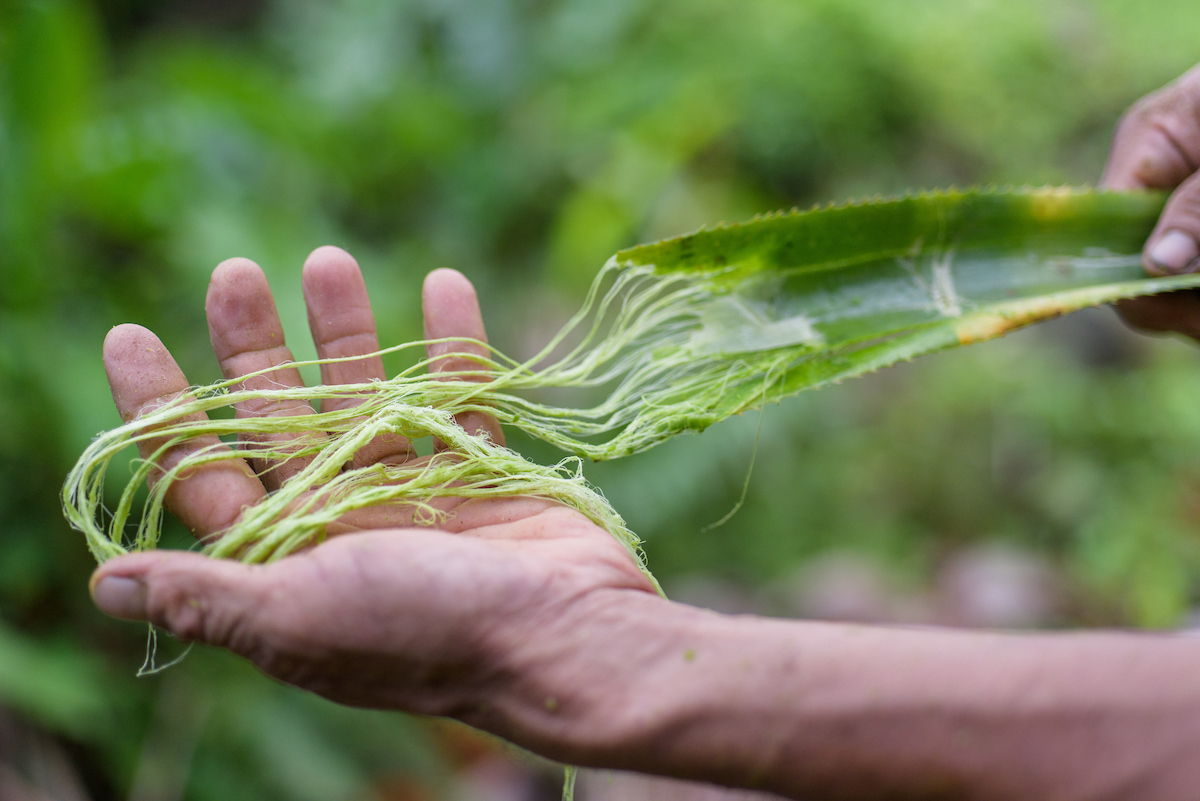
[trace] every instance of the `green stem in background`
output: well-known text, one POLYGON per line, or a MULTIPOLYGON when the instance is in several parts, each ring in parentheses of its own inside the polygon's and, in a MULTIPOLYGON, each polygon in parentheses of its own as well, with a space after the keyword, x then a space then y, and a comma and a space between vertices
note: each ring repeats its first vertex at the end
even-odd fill
POLYGON ((562 801, 573 801, 578 772, 578 768, 573 766, 564 766, 564 781, 562 795, 562 801))
POLYGON ((582 474, 582 458, 614 459, 782 398, 931 352, 990 339, 1035 321, 1118 299, 1200 286, 1200 275, 1149 277, 1142 270, 1139 252, 1165 201, 1161 194, 1100 192, 1084 189, 938 191, 767 216, 620 252, 599 273, 581 310, 538 356, 520 364, 491 349, 487 358, 471 357, 480 371, 428 376, 426 360, 390 380, 361 385, 247 391, 237 388, 242 379, 190 389, 172 402, 95 439, 72 470, 63 489, 64 512, 100 560, 158 546, 166 487, 197 466, 251 455, 272 461, 311 457, 304 469, 204 548, 212 555, 265 563, 322 540, 330 524, 359 509, 393 503, 419 524, 436 524, 444 515, 434 501, 447 497, 545 496, 576 508, 617 537, 645 570, 638 539, 582 474), (454 416, 480 410, 574 455, 556 465, 543 467, 456 426, 454 416), (440 438, 452 452, 405 464, 344 471, 351 454, 382 433, 440 438), (187 416, 251 399, 348 398, 363 401, 350 409, 290 417, 186 420, 187 416), (232 436, 296 434, 285 446, 265 442, 191 452, 157 482, 131 525, 140 488, 162 453, 201 435, 232 436), (111 511, 104 506, 106 471, 117 454, 150 438, 165 443, 136 467, 111 511), (556 406, 534 400, 546 388, 580 392, 579 406, 556 406))

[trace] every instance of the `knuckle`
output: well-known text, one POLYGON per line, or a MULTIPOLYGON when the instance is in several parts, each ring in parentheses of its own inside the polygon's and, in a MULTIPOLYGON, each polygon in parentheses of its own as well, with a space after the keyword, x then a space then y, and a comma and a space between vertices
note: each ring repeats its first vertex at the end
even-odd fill
POLYGON ((1157 117, 1164 113, 1169 113, 1176 104, 1169 95, 1169 87, 1157 91, 1143 97, 1133 104, 1122 116, 1118 124, 1117 130, 1127 135, 1135 134, 1150 126, 1157 117))
POLYGON ((1177 81, 1165 86, 1145 96, 1135 103, 1130 112, 1145 119, 1151 119, 1157 115, 1170 112, 1183 106, 1190 106, 1195 100, 1194 93, 1187 84, 1177 81))
POLYGON ((152 583, 148 597, 150 620, 185 642, 200 642, 229 648, 240 654, 255 649, 256 629, 252 619, 261 605, 243 591, 236 593, 219 593, 216 588, 170 571, 160 575, 152 583))
POLYGON ((378 436, 358 451, 351 460, 351 468, 356 469, 371 466, 375 464, 403 464, 415 456, 415 451, 409 440, 402 436, 394 434, 383 434, 378 436))
POLYGON ((173 582, 164 587, 155 587, 150 594, 150 604, 151 620, 157 625, 164 627, 179 639, 186 642, 199 641, 213 642, 208 636, 209 631, 210 605, 206 598, 188 588, 178 586, 173 582))
MULTIPOLYGON (((328 337, 322 342, 323 358, 338 358, 352 356, 362 356, 367 357, 379 350, 377 334, 372 330, 353 330, 328 337)), ((350 315, 350 326, 356 326, 359 322, 358 315, 350 315)))
POLYGON ((1195 234, 1200 234, 1200 173, 1183 184, 1172 196, 1167 207, 1164 211, 1160 229, 1175 227, 1181 227, 1195 234))
POLYGON ((307 410, 304 402, 291 399, 281 399, 265 397, 247 399, 238 403, 238 407, 244 414, 257 417, 269 417, 303 413, 307 410))
POLYGON ((1132 171, 1138 180, 1146 185, 1162 188, 1169 188, 1176 185, 1192 171, 1177 149, 1159 129, 1149 128, 1143 134, 1141 140, 1135 143, 1131 161, 1132 171))
POLYGON ((321 410, 324 412, 334 412, 356 407, 360 405, 364 402, 365 398, 361 397, 329 397, 323 399, 321 403, 321 410))
POLYGON ((1195 97, 1181 103, 1171 94, 1157 93, 1138 102, 1119 121, 1114 138, 1113 159, 1141 184, 1161 188, 1169 188, 1177 185, 1195 170, 1200 159, 1200 102, 1195 97))
POLYGON ((1193 237, 1200 236, 1200 196, 1193 195, 1185 198, 1180 198, 1164 216, 1162 222, 1163 229, 1173 228, 1183 230, 1193 235, 1193 237))

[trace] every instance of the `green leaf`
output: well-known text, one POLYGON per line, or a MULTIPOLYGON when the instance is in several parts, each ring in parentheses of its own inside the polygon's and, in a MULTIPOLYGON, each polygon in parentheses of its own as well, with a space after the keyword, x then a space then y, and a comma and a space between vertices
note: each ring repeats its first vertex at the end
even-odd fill
POLYGON ((706 275, 713 292, 692 345, 695 355, 718 354, 731 360, 771 351, 791 355, 778 369, 779 383, 764 392, 760 376, 749 376, 727 391, 710 412, 720 418, 762 402, 872 371, 922 354, 991 339, 1028 324, 1085 307, 1127 298, 1200 285, 1198 275, 1153 277, 1143 271, 1140 252, 1166 200, 1161 193, 1120 193, 1068 188, 928 192, 890 200, 878 200, 763 216, 747 223, 708 230, 620 252, 615 258, 625 266, 652 266, 660 275, 679 272, 706 275))

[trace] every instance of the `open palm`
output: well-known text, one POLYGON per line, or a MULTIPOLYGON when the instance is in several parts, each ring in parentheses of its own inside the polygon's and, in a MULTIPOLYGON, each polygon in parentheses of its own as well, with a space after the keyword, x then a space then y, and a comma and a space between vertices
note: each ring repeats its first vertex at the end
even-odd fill
MULTIPOLYGON (((253 660, 270 674, 343 703, 468 717, 488 686, 524 671, 527 662, 551 659, 556 647, 568 648, 582 621, 616 594, 654 592, 620 544, 578 512, 539 498, 451 499, 439 527, 399 526, 396 507, 363 511, 329 529, 335 536, 313 549, 261 567, 176 552, 134 554, 107 562, 95 575, 92 589, 102 609, 126 618, 150 620, 182 638, 227 647, 253 660)), ((301 386, 265 276, 253 262, 235 258, 216 267, 205 305, 215 354, 227 379, 260 373, 244 382, 247 388, 301 386)), ((359 267, 346 252, 330 247, 315 250, 304 266, 303 285, 312 335, 320 358, 365 357, 321 366, 326 384, 361 383, 384 377, 373 316, 359 267)), ((276 463, 252 459, 210 463, 176 482, 167 493, 167 506, 197 537, 218 537, 244 510, 287 482, 305 463, 299 458, 276 463)), ((115 403, 126 421, 151 410, 187 388, 188 382, 163 344, 149 331, 133 324, 116 327, 105 340, 104 360, 115 403)), ((427 338, 486 338, 472 285, 456 271, 437 270, 427 278, 422 294, 427 338)), ((408 439, 388 434, 363 447, 345 469, 418 458, 408 439)), ((311 414, 307 402, 239 404, 238 416, 311 414)), ((472 367, 450 353, 468 351, 469 344, 430 345, 435 371, 460 371, 472 367)), ((503 441, 499 425, 488 414, 468 413, 457 421, 469 432, 503 441)), ((181 446, 162 460, 164 469, 191 449, 215 445, 201 439, 181 446)))

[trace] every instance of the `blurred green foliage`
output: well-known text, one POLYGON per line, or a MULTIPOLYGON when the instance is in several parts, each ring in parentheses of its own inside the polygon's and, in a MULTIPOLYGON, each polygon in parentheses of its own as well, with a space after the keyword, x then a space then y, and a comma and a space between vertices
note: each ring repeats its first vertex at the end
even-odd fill
MULTIPOLYGON (((269 273, 295 354, 309 357, 298 269, 310 249, 330 242, 350 249, 362 262, 386 344, 419 336, 419 278, 431 268, 453 266, 478 284, 494 342, 517 357, 540 345, 574 307, 595 270, 616 248, 779 207, 943 184, 1085 182, 1098 177, 1113 124, 1126 105, 1200 60, 1200 5, 1182 0, 741 0, 359 0, 258 3, 128 0, 0 0, 0 620, 0 702, 69 743, 94 798, 285 799, 379 797, 382 776, 406 775, 435 795, 444 791, 447 763, 424 725, 399 716, 350 712, 275 686, 221 654, 198 653, 162 676, 134 680, 145 633, 101 618, 86 600, 90 557, 58 513, 57 489, 66 470, 93 433, 115 424, 98 352, 107 328, 131 320, 157 330, 196 383, 216 379, 201 311, 208 272, 224 257, 250 256, 269 273)), ((746 506, 725 526, 703 531, 739 497, 760 421, 749 417, 590 473, 647 541, 651 564, 664 579, 701 572, 766 585, 829 549, 860 550, 918 585, 954 547, 984 540, 1018 541, 1051 557, 1085 600, 1074 620, 1176 625, 1200 589, 1200 375, 1194 350, 1174 342, 1133 341, 1101 316, 934 358, 765 411, 746 506)))

